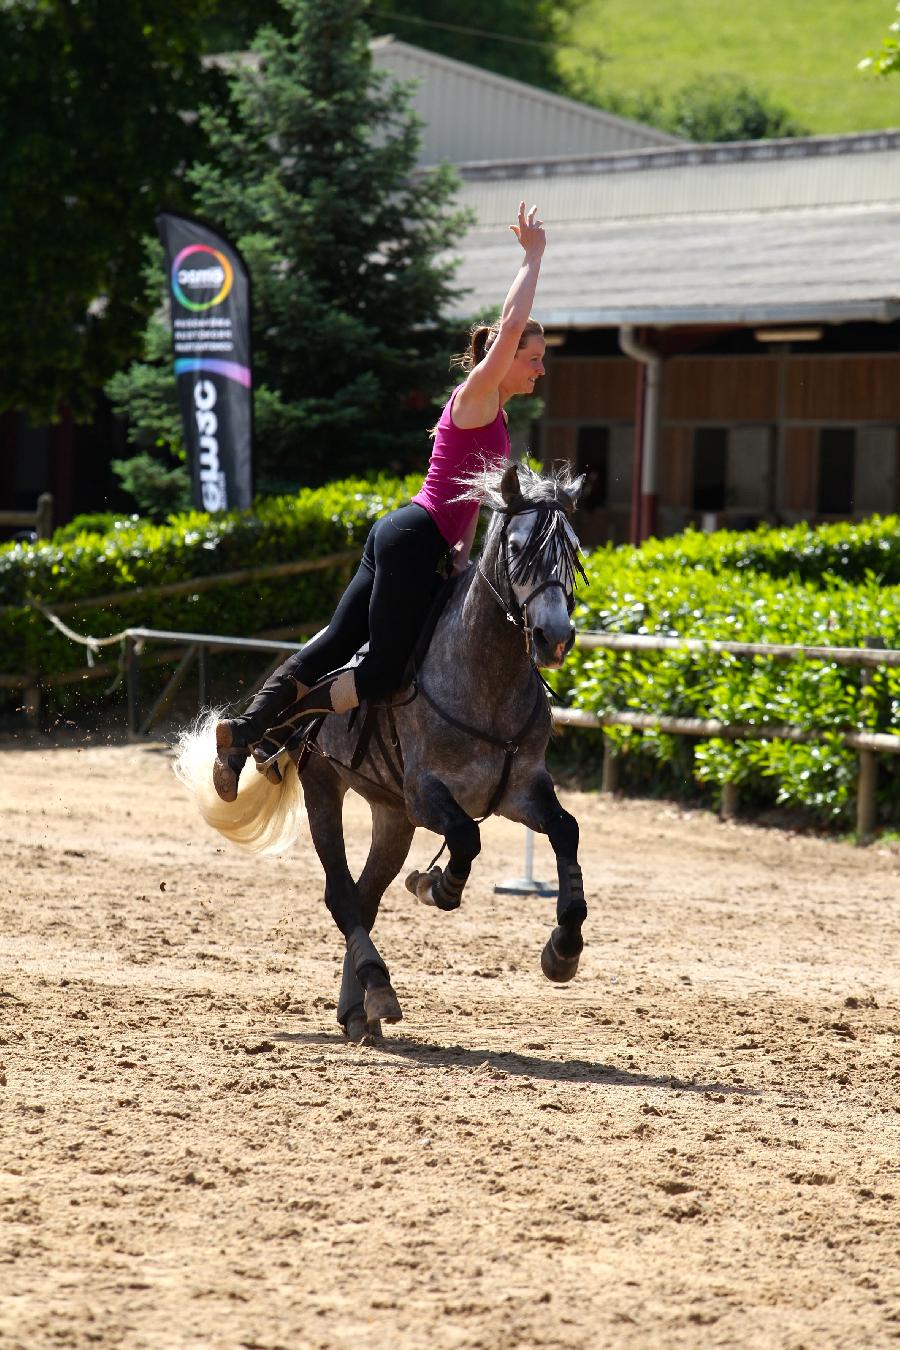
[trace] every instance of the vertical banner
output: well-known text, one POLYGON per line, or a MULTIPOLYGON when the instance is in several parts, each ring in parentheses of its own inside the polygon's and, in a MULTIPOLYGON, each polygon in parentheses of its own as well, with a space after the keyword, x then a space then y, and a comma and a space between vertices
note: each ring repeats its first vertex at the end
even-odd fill
POLYGON ((249 508, 253 491, 252 440, 252 383, 250 349, 250 283, 246 267, 236 247, 200 220, 166 211, 157 216, 157 226, 166 254, 171 302, 176 380, 191 473, 194 505, 208 512, 249 508))

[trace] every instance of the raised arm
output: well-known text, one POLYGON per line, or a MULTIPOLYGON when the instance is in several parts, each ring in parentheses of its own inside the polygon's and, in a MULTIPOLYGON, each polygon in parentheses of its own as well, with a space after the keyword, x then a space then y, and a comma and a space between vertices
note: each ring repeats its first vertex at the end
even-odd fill
POLYGON ((533 303, 546 240, 542 222, 536 218, 537 207, 533 206, 526 215, 524 200, 519 205, 517 224, 509 226, 525 253, 503 305, 498 333, 485 355, 471 371, 456 398, 454 406, 454 420, 460 427, 473 427, 486 424, 496 416, 500 402, 500 387, 515 358, 533 303))

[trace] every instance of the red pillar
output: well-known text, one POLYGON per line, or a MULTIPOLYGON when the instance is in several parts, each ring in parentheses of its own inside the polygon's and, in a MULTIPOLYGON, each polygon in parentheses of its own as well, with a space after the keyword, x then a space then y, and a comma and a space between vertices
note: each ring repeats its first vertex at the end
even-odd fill
POLYGON ((643 448, 646 389, 646 365, 638 362, 636 384, 635 422, 629 541, 632 545, 639 545, 643 538, 642 498, 643 448))

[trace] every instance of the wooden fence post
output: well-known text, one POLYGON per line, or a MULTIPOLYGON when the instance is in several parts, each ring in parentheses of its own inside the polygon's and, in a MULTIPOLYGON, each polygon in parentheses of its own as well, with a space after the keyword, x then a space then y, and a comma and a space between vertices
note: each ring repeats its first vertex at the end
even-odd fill
POLYGON ((132 739, 139 734, 140 718, 140 679, 139 656, 142 643, 128 636, 126 640, 125 659, 129 735, 132 739))
POLYGON ((23 696, 23 705, 27 722, 32 730, 40 730, 41 724, 42 695, 39 683, 25 685, 23 696))
POLYGON ((38 498, 35 516, 35 525, 38 538, 47 540, 51 538, 53 531, 53 496, 49 493, 41 493, 38 498))
MULTIPOLYGON (((877 755, 873 750, 859 749, 858 756, 857 802, 857 843, 861 845, 866 843, 871 839, 877 824, 877 796, 878 764, 877 755)), ((875 649, 884 649, 885 645, 884 639, 879 636, 866 636, 865 647, 875 649)), ((870 669, 863 667, 860 677, 860 690, 863 697, 872 677, 870 669)))
POLYGON ((603 739, 603 751, 601 789, 602 793, 613 794, 619 789, 619 757, 614 748, 612 740, 604 734, 603 739))
POLYGON ((720 807, 720 815, 722 819, 728 820, 733 819, 737 816, 739 807, 739 790, 736 782, 727 781, 722 784, 720 807))

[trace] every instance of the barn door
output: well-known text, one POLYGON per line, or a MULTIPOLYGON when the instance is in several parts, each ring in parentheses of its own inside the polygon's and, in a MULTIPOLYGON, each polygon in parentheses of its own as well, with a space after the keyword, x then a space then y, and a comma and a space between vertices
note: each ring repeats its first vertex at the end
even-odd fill
POLYGON ((892 426, 859 428, 857 434, 854 479, 854 514, 890 513, 897 508, 897 428, 892 426))
POLYGON ((729 438, 727 473, 727 504, 729 511, 763 515, 768 511, 771 499, 771 462, 772 428, 768 426, 745 426, 733 428, 729 438))

